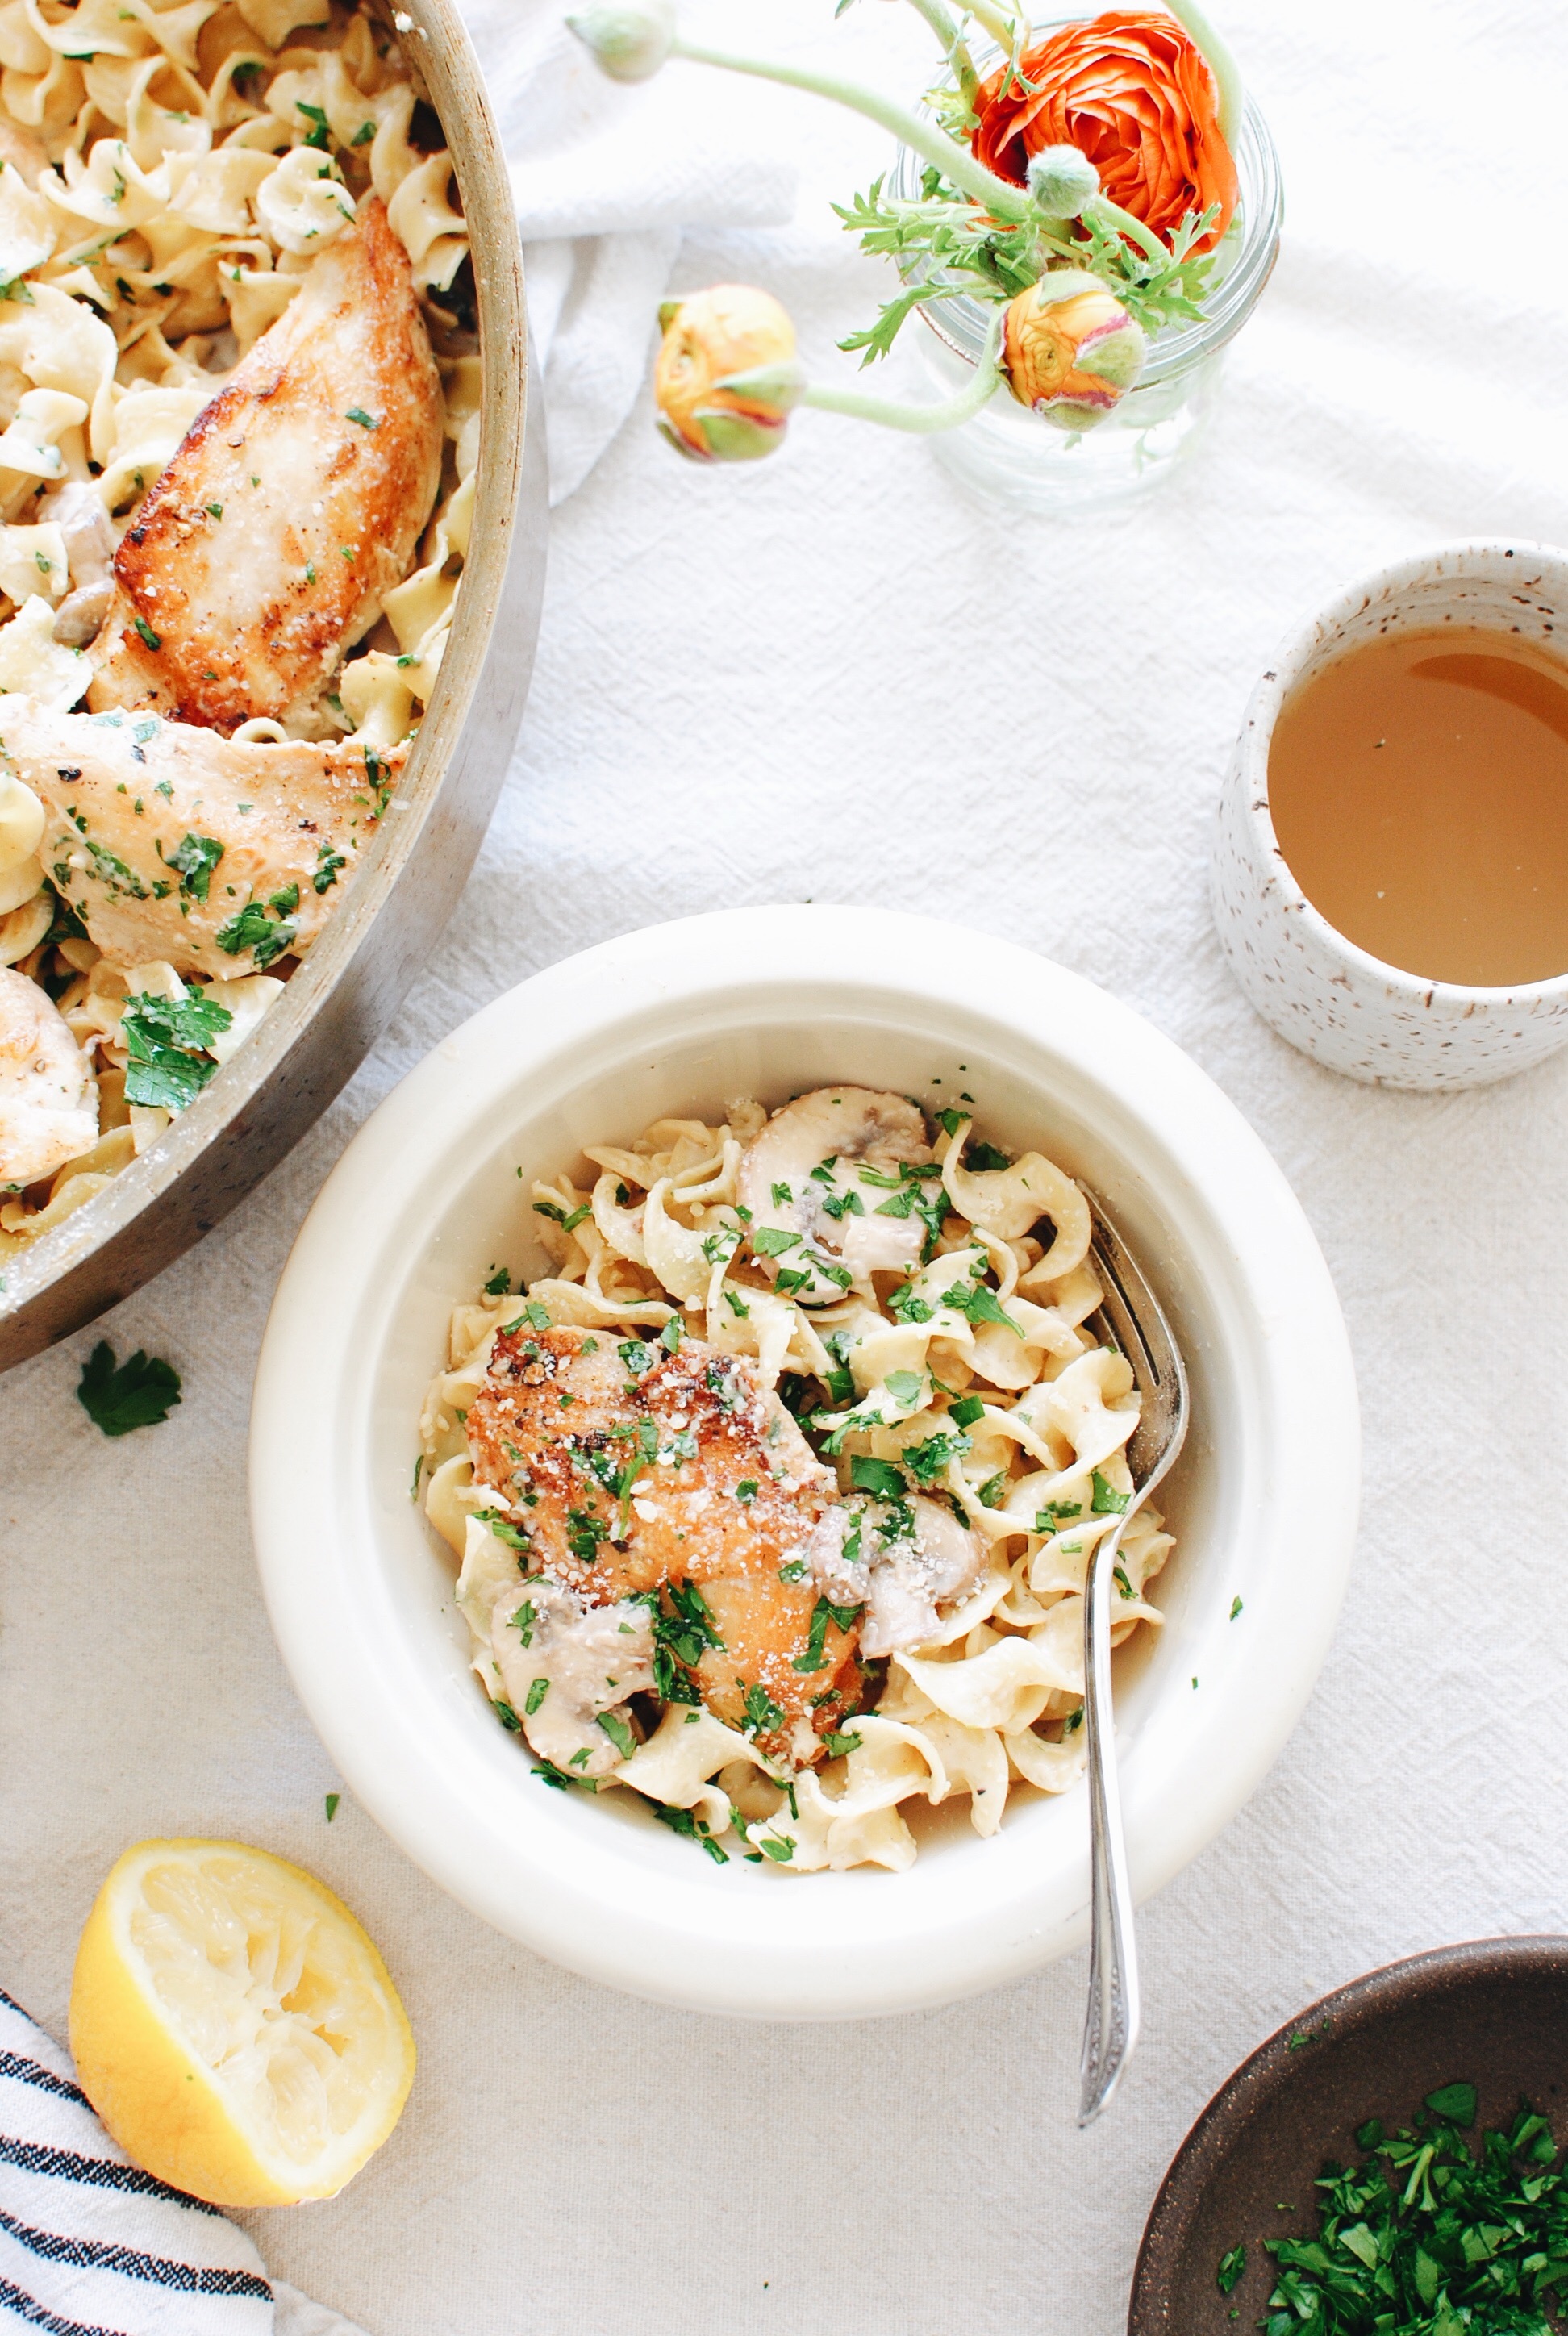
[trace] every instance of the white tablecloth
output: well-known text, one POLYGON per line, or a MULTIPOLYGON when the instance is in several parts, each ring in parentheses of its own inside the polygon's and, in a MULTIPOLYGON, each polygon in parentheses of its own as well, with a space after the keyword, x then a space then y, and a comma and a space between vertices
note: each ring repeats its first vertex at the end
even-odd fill
MULTIPOLYGON (((1115 2336, 1143 2217, 1170 2152, 1232 2063, 1315 1993, 1401 1952, 1487 1932, 1568 1928, 1563 1842, 1565 1649, 1563 1504, 1568 1057, 1504 1087, 1440 1100, 1364 1091, 1314 1068, 1257 1023, 1231 983, 1209 926, 1203 876, 1217 783, 1251 681, 1288 624, 1357 571, 1428 543, 1489 532, 1568 540, 1567 329, 1556 259, 1568 53, 1559 0, 1234 2, 1226 19, 1284 153, 1290 217, 1277 279, 1233 354, 1218 426, 1189 470, 1144 509, 1070 527, 1012 520, 966 501, 917 443, 808 414, 781 458, 744 475, 681 466, 638 414, 557 519, 540 657, 524 743, 494 830, 445 941, 374 1059, 289 1162, 204 1245, 110 1318, 107 1334, 176 1359, 187 1396, 169 1426, 106 1443, 73 1399, 89 1331, 3 1382, 0 1982, 61 2033, 76 1933, 102 1872, 128 1842, 149 1834, 233 1833, 305 1862, 344 1893, 384 1947, 420 2038, 420 2078, 396 2136, 339 2201, 248 2218, 271 2266, 381 2336, 1115 2336), (297 1225, 353 1126, 437 1038, 506 985, 602 936, 717 904, 804 898, 901 904, 999 932, 1063 959, 1146 1012, 1221 1081, 1284 1164, 1324 1246, 1349 1317, 1366 1407, 1365 1526, 1343 1627, 1305 1720, 1251 1807, 1144 1914, 1145 2039, 1115 2109, 1086 2137, 1072 2123, 1083 1958, 989 1999, 935 2014, 828 2029, 735 2025, 648 2008, 541 1963, 445 1900, 348 1800, 325 1823, 334 1776, 276 1656, 254 1579, 243 1506, 247 1396, 269 1294, 297 1225)), ((677 280, 763 279, 791 306, 813 365, 872 311, 881 277, 838 235, 825 200, 873 176, 884 141, 803 97, 787 102, 804 183, 793 229, 687 242, 677 280)), ((829 33, 825 0, 810 0, 812 34, 839 54, 920 55, 913 15, 866 5, 829 33)))

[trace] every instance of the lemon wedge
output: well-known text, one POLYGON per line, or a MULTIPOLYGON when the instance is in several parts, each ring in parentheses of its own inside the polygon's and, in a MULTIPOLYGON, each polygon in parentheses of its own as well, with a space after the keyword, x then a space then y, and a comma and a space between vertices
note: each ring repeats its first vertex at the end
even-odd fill
POLYGON ((333 2195, 361 2168, 394 2127, 411 2086, 416 2053, 404 2011, 375 1946, 347 1907, 309 1874, 268 1854, 234 1842, 185 1839, 144 1842, 125 1852, 107 1876, 91 1912, 77 1951, 69 2015, 70 2043, 82 2087, 109 2132, 134 2163, 176 2187, 220 2206, 263 2206, 333 2195))

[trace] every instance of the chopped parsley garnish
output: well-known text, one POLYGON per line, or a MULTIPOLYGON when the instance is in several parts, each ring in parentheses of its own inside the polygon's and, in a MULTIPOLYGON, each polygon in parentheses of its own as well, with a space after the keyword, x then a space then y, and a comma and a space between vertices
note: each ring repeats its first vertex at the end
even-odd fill
POLYGON ((571 1555, 583 1564, 591 1565, 596 1562, 599 1544, 609 1537, 608 1526, 594 1511, 569 1508, 567 1538, 571 1555))
MULTIPOLYGON (((1547 2120, 1524 2104, 1509 2127, 1482 2134, 1474 2148, 1464 2136, 1477 2114, 1475 2087, 1456 2082, 1429 2094, 1413 2126, 1388 2138, 1376 2118, 1357 2129, 1356 2143, 1368 2156, 1359 2166, 1329 2167, 1318 2182, 1320 2227, 1313 2238, 1264 2240, 1279 2274, 1260 2328, 1271 2336, 1544 2336, 1549 2321, 1559 2319, 1568 2276, 1568 2168, 1561 2165, 1547 2120)), ((1216 2282, 1228 2293, 1245 2268, 1239 2246, 1222 2257, 1216 2282)))
POLYGON ((852 1488, 869 1493, 881 1499, 900 1499, 907 1490, 907 1481, 897 1467, 887 1462, 865 1455, 853 1455, 851 1464, 851 1476, 852 1488))
POLYGON ((156 634, 142 616, 138 614, 133 620, 135 629, 150 650, 156 652, 160 650, 161 646, 161 637, 156 634))
POLYGON ((218 1066, 206 1051, 213 1039, 232 1025, 231 1010, 193 994, 177 1001, 141 992, 128 999, 122 1019, 122 1034, 128 1054, 125 1092, 127 1102, 179 1111, 187 1106, 212 1076, 218 1066))
POLYGON ((930 1304, 917 1295, 912 1282, 905 1282, 890 1293, 888 1303, 890 1310, 897 1319, 907 1324, 919 1324, 932 1320, 934 1310, 930 1304))
POLYGON ((905 1445, 901 1457, 918 1484, 930 1486, 944 1473, 950 1462, 969 1450, 971 1439, 964 1433, 951 1434, 940 1432, 920 1442, 905 1445))
POLYGON ((994 1510, 1004 1505, 1009 1479, 1008 1472, 1005 1468, 997 1472, 980 1486, 979 1496, 982 1505, 994 1510))
MULTIPOLYGON (((785 1715, 782 1708, 773 1700, 762 1685, 756 1684, 746 1689, 745 1699, 745 1718, 741 1732, 751 1737, 765 1730, 775 1730, 783 1726, 785 1715)), ((737 1680, 736 1684, 744 1686, 745 1682, 737 1680)))
POLYGON ((756 1499, 759 1490, 759 1484, 757 1480, 745 1479, 737 1483, 735 1489, 735 1497, 744 1504, 748 1504, 756 1499))
POLYGON ((842 1195, 827 1195, 823 1202, 826 1215, 836 1221, 842 1221, 846 1215, 863 1216, 866 1212, 858 1193, 852 1190, 842 1195))
POLYGON ((511 1277, 509 1270, 503 1267, 497 1270, 483 1285, 484 1293, 493 1296, 511 1295, 511 1277))
POLYGON ((798 1558, 792 1558, 782 1562, 777 1570, 779 1581, 787 1584, 795 1584, 806 1578, 808 1568, 805 1561, 798 1558))
POLYGON ((726 1286, 722 1293, 733 1314, 739 1319, 749 1319, 750 1309, 735 1290, 730 1289, 726 1286))
POLYGON ((608 1710, 598 1715, 598 1725, 615 1746, 622 1760, 629 1758, 636 1748, 636 1739, 628 1724, 613 1711, 608 1710))
POLYGON ((988 1143, 979 1141, 968 1147, 964 1164, 974 1173, 989 1173, 1005 1171, 1011 1163, 1007 1153, 988 1143))
POLYGON ((779 1227, 763 1226, 755 1230, 751 1236, 752 1247, 760 1254, 772 1258, 777 1258, 800 1244, 801 1237, 800 1232, 779 1227))
POLYGON ((326 1821, 329 1823, 333 1821, 341 1800, 341 1793, 332 1792, 325 1795, 325 1803, 326 1821))
POLYGON ((780 1294, 794 1295, 809 1287, 813 1278, 811 1269, 797 1269, 781 1268, 775 1278, 775 1287, 780 1294))
POLYGON ((313 890, 320 896, 335 885, 339 872, 347 864, 345 856, 337 852, 329 842, 324 841, 318 847, 317 866, 311 879, 313 890))
POLYGON ((966 1317, 970 1323, 993 1322, 1006 1328, 1021 1338, 1023 1335, 1021 1328, 1002 1308, 995 1294, 978 1279, 966 1283, 959 1280, 943 1294, 943 1302, 966 1317))
POLYGON ((723 1864, 729 1862, 727 1854, 696 1817, 691 1810, 672 1806, 656 1804, 652 1809, 655 1818, 680 1835, 696 1840, 714 1862, 723 1864))
POLYGON ((1125 1600, 1133 1600, 1136 1594, 1134 1590, 1130 1578, 1122 1565, 1118 1563, 1113 1569, 1114 1578, 1125 1600))
POLYGON ((287 911, 297 904, 297 886, 291 886, 271 896, 267 903, 252 899, 221 925, 215 937, 219 947, 231 956, 250 949, 257 969, 264 969, 292 945, 298 929, 287 911))
POLYGON ((560 1768, 546 1758, 533 1764, 531 1773, 548 1786, 559 1790, 574 1785, 595 1795, 598 1791, 597 1782, 585 1776, 573 1775, 560 1768))
POLYGON ((949 1417, 957 1427, 965 1428, 974 1425, 983 1417, 986 1406, 982 1398, 975 1396, 966 1396, 950 1405, 949 1417))
POLYGON ((1233 1600, 1230 1611, 1228 1619, 1233 1621, 1243 1611, 1243 1601, 1238 1594, 1233 1600))
POLYGON ((524 1706, 524 1716, 532 1716, 541 1708, 549 1692, 550 1683, 547 1676, 539 1676, 531 1681, 524 1706))
POLYGON ((475 1512, 476 1518, 486 1524, 490 1532, 505 1545, 520 1553, 527 1552, 531 1545, 529 1537, 493 1508, 485 1508, 475 1512))
POLYGON ((373 142, 376 133, 376 125, 374 120, 367 120, 363 122, 350 142, 353 147, 359 147, 373 142))
POLYGON ((1129 1505, 1131 1494, 1119 1492, 1099 1470, 1092 1471, 1093 1490, 1092 1514, 1119 1514, 1125 1513, 1129 1505))
POLYGON ((896 1401, 903 1406, 911 1406, 917 1403, 922 1392, 923 1380, 920 1373, 904 1370, 895 1370, 887 1375, 884 1384, 896 1401))
POLYGON ((774 1862, 782 1863, 789 1862, 794 1856, 795 1843, 792 1836, 777 1837, 765 1835, 760 1838, 759 1846, 764 1854, 774 1862))
POLYGON ((1247 2260, 1245 2244, 1239 2244, 1228 2250, 1221 2258, 1216 2272, 1216 2284, 1221 2293, 1229 2295, 1245 2272, 1247 2260))
POLYGON ((313 125, 304 141, 305 147, 324 150, 327 148, 329 141, 329 127, 326 111, 297 99, 297 110, 305 115, 313 125))
POLYGON ((172 855, 158 854, 167 867, 180 872, 180 891, 204 904, 208 900, 212 872, 224 855, 224 845, 216 839, 188 832, 172 855))
POLYGON ((181 1377, 168 1362, 138 1350, 116 1368, 113 1352, 107 1341, 98 1343, 83 1368, 76 1392, 78 1399, 95 1425, 109 1437, 119 1437, 138 1428, 163 1422, 180 1401, 181 1377))
POLYGON ((683 1333, 683 1323, 680 1315, 672 1314, 660 1331, 659 1343, 672 1357, 679 1351, 683 1333))
POLYGON ((830 1620, 842 1631, 847 1631, 862 1611, 860 1604, 835 1606, 825 1595, 819 1595, 811 1618, 806 1650, 792 1661, 795 1671, 813 1673, 825 1668, 825 1634, 830 1620))
POLYGON ((788 1183, 774 1183, 771 1187, 771 1197, 774 1206, 787 1206, 793 1204, 793 1192, 788 1183))
POLYGON ((509 1701, 503 1698, 497 1697, 492 1699, 492 1707, 501 1723, 509 1732, 521 1733, 521 1724, 515 1710, 509 1701))
POLYGON ((636 1377, 642 1377, 652 1368, 654 1358, 650 1348, 641 1340, 633 1339, 618 1344, 617 1352, 627 1370, 636 1377))
POLYGON ((537 1612, 531 1601, 525 1600, 509 1619, 509 1626, 518 1630, 521 1641, 524 1648, 531 1647, 534 1626, 538 1619, 537 1612))
POLYGON ((950 1137, 957 1134, 958 1130, 971 1115, 950 1106, 936 1114, 939 1124, 950 1137))
POLYGON ((555 1222, 568 1233, 574 1231, 579 1224, 591 1214, 591 1202, 583 1202, 569 1213, 556 1203, 549 1202, 535 1202, 532 1205, 534 1211, 555 1222))
POLYGON ((346 411, 345 418, 367 430, 373 431, 379 426, 378 421, 361 407, 356 406, 346 411))
POLYGON ((863 1741, 862 1736, 857 1732, 844 1732, 829 1730, 824 1732, 823 1740, 830 1757, 840 1757, 860 1747, 863 1741))

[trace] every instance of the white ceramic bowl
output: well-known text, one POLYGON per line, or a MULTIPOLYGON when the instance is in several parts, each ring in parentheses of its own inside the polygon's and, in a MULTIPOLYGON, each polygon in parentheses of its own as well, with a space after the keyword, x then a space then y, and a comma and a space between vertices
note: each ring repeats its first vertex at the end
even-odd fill
POLYGON ((630 1139, 654 1118, 844 1079, 935 1099, 969 1091, 987 1134, 1017 1147, 1037 1142, 1102 1195, 1170 1311, 1192 1373, 1195 1422, 1167 1505, 1181 1542, 1161 1586, 1164 1631, 1118 1684, 1118 1730, 1134 1883, 1144 1897, 1174 1875, 1242 1805, 1281 1747, 1319 1671, 1346 1582, 1358 1502, 1359 1415, 1345 1327, 1322 1257, 1283 1177, 1234 1107, 1169 1040, 1097 988, 1022 949, 929 920, 862 910, 789 907, 710 915, 628 936, 558 965, 495 1001, 437 1047, 360 1131, 313 1207, 278 1289, 257 1375, 250 1465, 254 1535, 274 1628, 302 1698, 352 1792, 429 1875, 495 1926, 586 1975, 677 2006, 735 2014, 833 2019, 937 2005, 1025 1974, 1074 1946, 1087 1928, 1086 1797, 1018 1796, 991 1841, 940 1812, 911 1869, 794 1876, 705 1859, 624 1793, 595 1799, 543 1788, 470 1674, 450 1565, 408 1495, 421 1396, 443 1357, 447 1310, 500 1260, 542 1270, 522 1193, 528 1179, 573 1160, 582 1142, 630 1139))
POLYGON ((1365 1083, 1409 1089, 1451 1090, 1496 1082, 1534 1066, 1568 1045, 1568 975, 1512 988, 1471 987, 1418 977, 1378 959, 1339 932, 1306 898, 1281 851, 1269 807, 1268 761, 1274 725, 1290 693, 1343 650, 1390 631, 1446 625, 1522 637, 1561 657, 1568 618, 1568 552, 1533 543, 1485 541, 1455 545, 1379 569, 1349 586, 1284 642, 1253 690, 1221 798, 1211 868, 1211 894, 1216 930, 1239 984, 1253 1007, 1284 1038, 1327 1066, 1365 1083))

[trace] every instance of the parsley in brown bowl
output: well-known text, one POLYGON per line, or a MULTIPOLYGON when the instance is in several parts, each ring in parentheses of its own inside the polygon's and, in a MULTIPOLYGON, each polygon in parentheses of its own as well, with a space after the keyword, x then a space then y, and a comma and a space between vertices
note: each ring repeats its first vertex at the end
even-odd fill
POLYGON ((1270 2336, 1550 2336, 1568 2312, 1568 1937, 1546 1936, 1475 1942, 1436 1951, 1379 1969, 1324 1999, 1272 2036, 1232 2076, 1194 2125, 1167 2173, 1146 2224, 1129 2302, 1128 2336, 1222 2336, 1260 2328, 1270 2336))

